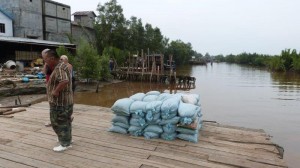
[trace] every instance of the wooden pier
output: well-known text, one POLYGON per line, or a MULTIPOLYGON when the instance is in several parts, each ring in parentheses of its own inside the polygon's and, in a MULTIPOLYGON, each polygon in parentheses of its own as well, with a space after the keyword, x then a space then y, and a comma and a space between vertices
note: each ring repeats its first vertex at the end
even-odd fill
POLYGON ((109 108, 76 104, 74 107, 73 138, 74 141, 71 149, 60 153, 53 152, 52 148, 57 145, 57 139, 51 127, 45 127, 44 123, 49 121, 48 102, 42 102, 26 108, 27 111, 13 114, 13 118, 0 117, 0 168, 21 168, 44 167, 54 168, 71 167, 69 168, 80 167, 88 168, 99 167, 103 168, 112 167, 121 168, 125 167, 132 168, 197 168, 201 167, 210 168, 233 168, 237 167, 256 168, 271 168, 288 167, 282 157, 281 148, 271 142, 270 137, 262 130, 250 129, 223 125, 212 122, 205 122, 200 132, 198 143, 192 143, 180 140, 171 141, 167 141, 159 139, 147 140, 142 137, 134 137, 106 131, 111 127, 111 121, 113 114, 109 108))
POLYGON ((172 55, 169 55, 169 59, 168 59, 166 64, 164 64, 164 55, 160 54, 144 55, 142 50, 140 57, 138 54, 133 56, 129 56, 127 61, 121 66, 114 64, 113 68, 111 69, 111 73, 115 79, 123 80, 138 81, 154 82, 167 83, 171 83, 181 85, 180 87, 188 88, 186 87, 194 88, 196 78, 191 76, 183 75, 176 75, 176 66, 172 55))

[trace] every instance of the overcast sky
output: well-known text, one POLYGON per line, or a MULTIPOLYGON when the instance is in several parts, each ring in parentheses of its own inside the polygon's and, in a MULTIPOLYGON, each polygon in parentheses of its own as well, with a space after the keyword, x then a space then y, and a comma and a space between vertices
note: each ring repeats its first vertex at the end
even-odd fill
MULTIPOLYGON (((222 55, 234 54, 238 54, 243 52, 275 55, 280 54, 281 50, 291 48, 300 51, 300 15, 298 11, 300 10, 300 0, 117 0, 118 4, 122 6, 124 15, 128 20, 132 15, 142 19, 143 24, 149 23, 154 27, 158 27, 163 35, 173 40, 179 39, 186 43, 190 42, 194 50, 203 54, 208 53, 211 55, 224 54, 222 55)), ((96 8, 98 4, 104 5, 109 0, 53 0, 71 6, 71 13, 78 11, 89 11, 93 10, 97 16, 96 8)))

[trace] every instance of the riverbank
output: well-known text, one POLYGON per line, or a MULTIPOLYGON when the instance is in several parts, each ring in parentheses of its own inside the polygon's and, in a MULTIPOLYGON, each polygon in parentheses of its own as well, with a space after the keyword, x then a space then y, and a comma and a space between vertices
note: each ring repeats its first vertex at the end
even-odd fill
MULTIPOLYGON (((35 104, 47 100, 46 95, 46 91, 45 86, 43 83, 37 86, 32 87, 28 84, 18 83, 15 92, 19 92, 21 94, 14 94, 8 95, 8 93, 13 91, 9 88, 3 88, 2 87, 1 92, 5 93, 9 96, 0 96, 0 106, 10 106, 18 104, 35 104), (32 90, 28 92, 24 90, 32 90)), ((77 92, 96 92, 97 87, 97 83, 95 82, 87 83, 81 82, 77 81, 79 82, 76 82, 76 86, 75 95, 76 93, 77 92)), ((115 83, 123 82, 120 80, 111 80, 109 81, 100 81, 99 86, 99 92, 103 86, 115 83)))

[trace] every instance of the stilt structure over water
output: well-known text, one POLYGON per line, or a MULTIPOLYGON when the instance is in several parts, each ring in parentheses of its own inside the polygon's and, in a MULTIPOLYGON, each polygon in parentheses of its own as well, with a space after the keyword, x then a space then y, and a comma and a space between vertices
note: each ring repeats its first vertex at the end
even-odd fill
POLYGON ((111 125, 111 121, 114 115, 110 109, 104 107, 75 104, 73 114, 74 118, 72 131, 73 137, 73 143, 71 148, 61 153, 53 152, 52 148, 57 145, 57 137, 51 127, 45 127, 43 123, 49 121, 49 106, 48 102, 43 102, 26 108, 26 111, 21 112, 0 117, 0 167, 11 168, 47 167, 56 168, 71 167, 87 167, 92 168, 96 167, 127 168, 145 168, 149 167, 166 168, 197 168, 201 167, 212 168, 238 168, 242 167, 249 168, 286 168, 287 166, 283 158, 282 148, 271 142, 270 137, 262 130, 252 129, 223 125, 213 122, 204 121, 203 126, 199 133, 199 143, 193 143, 180 140, 168 141, 160 139, 153 139, 149 140, 139 137, 124 135, 107 131, 111 125))
POLYGON ((177 75, 176 72, 175 64, 173 60, 173 55, 170 55, 166 64, 164 62, 164 54, 151 54, 145 55, 142 50, 140 57, 138 54, 134 55, 129 55, 128 59, 124 65, 120 67, 115 67, 112 73, 115 78, 123 80, 144 81, 156 82, 167 83, 171 83, 183 85, 187 85, 193 87, 196 79, 194 77, 183 75, 177 75))
POLYGON ((137 80, 142 80, 159 81, 160 77, 165 75, 164 62, 164 56, 165 55, 161 54, 144 55, 143 50, 140 56, 138 54, 134 55, 129 55, 129 56, 125 64, 121 67, 116 67, 113 73, 120 79, 137 80))

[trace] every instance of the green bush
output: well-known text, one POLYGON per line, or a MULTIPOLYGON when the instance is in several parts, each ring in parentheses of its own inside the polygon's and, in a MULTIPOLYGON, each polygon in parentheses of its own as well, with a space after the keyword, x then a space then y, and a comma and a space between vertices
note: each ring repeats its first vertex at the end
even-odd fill
POLYGON ((300 72, 300 52, 299 54, 292 57, 292 69, 295 71, 300 72))
POLYGON ((269 69, 273 71, 286 71, 285 67, 284 62, 281 58, 282 57, 274 56, 273 58, 272 56, 268 64, 269 69))
POLYGON ((87 41, 81 40, 78 48, 77 51, 76 61, 78 65, 78 71, 79 77, 87 80, 88 83, 90 79, 99 80, 101 79, 101 69, 100 58, 98 54, 96 49, 90 44, 87 41))

